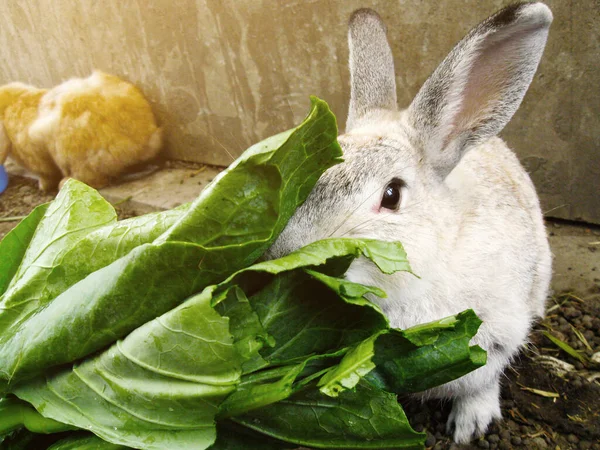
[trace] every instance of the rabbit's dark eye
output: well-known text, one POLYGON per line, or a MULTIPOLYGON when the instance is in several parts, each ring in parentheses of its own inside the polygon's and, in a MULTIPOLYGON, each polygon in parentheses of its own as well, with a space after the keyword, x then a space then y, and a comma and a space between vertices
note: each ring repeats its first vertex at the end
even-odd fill
POLYGON ((381 203, 381 207, 387 209, 394 211, 398 209, 400 204, 401 196, 402 183, 396 180, 389 183, 386 187, 384 191, 381 203))

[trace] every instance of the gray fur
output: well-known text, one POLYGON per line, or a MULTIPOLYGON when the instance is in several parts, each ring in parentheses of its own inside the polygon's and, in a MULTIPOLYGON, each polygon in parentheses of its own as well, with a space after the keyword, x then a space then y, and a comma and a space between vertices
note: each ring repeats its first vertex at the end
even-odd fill
POLYGON ((386 38, 386 27, 377 13, 368 9, 360 9, 353 13, 349 22, 349 31, 348 36, 350 61, 351 95, 349 111, 346 126, 346 131, 351 131, 370 110, 378 109, 396 110, 397 106, 396 88, 393 57, 386 38))
POLYGON ((551 13, 535 15, 527 14, 533 4, 514 4, 500 11, 484 21, 459 42, 426 82, 409 108, 412 124, 423 141, 416 144, 423 146, 429 158, 441 176, 445 176, 453 169, 470 145, 486 140, 500 132, 516 112, 531 82, 540 61, 552 18, 551 13), (479 116, 470 118, 464 113, 463 105, 489 99, 486 111, 478 111, 479 116), (505 58, 495 57, 502 46, 509 47, 505 58), (490 90, 489 80, 493 80, 500 85, 490 90), (488 83, 477 83, 472 80, 487 78, 488 83), (468 93, 463 98, 457 98, 463 88, 468 93), (467 124, 460 123, 466 120, 467 124))

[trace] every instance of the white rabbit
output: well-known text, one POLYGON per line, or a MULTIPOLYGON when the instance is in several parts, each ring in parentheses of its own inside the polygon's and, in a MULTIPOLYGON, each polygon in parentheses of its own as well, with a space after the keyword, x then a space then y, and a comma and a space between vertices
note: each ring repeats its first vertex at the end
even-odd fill
POLYGON ((420 278, 407 273, 383 275, 367 260, 357 260, 346 275, 350 280, 383 288, 389 296, 385 299, 374 298, 396 327, 405 328, 473 308, 484 322, 473 342, 488 351, 487 365, 457 380, 423 394, 427 397, 454 399, 448 425, 456 442, 465 442, 485 431, 492 420, 501 417, 499 398, 501 374, 526 340, 533 321, 543 315, 551 274, 551 255, 537 195, 531 181, 512 151, 497 136, 519 106, 534 75, 543 52, 552 18, 551 10, 542 3, 527 3, 509 6, 484 21, 459 42, 423 86, 407 110, 397 111, 394 65, 383 22, 375 12, 365 9, 354 12, 349 24, 351 95, 346 134, 339 137, 346 161, 326 171, 303 206, 299 208, 267 255, 274 258, 325 237, 342 236, 402 241, 413 269, 420 278))

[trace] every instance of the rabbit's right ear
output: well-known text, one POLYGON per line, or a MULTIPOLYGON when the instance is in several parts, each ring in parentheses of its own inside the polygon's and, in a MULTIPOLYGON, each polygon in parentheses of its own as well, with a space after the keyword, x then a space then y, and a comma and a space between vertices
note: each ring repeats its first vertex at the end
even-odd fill
POLYGON ((417 133, 415 138, 417 145, 424 149, 426 159, 443 178, 455 167, 470 145, 492 137, 501 131, 511 118, 520 104, 534 75, 543 52, 552 18, 550 9, 542 3, 524 3, 510 6, 493 15, 470 32, 451 52, 425 83, 409 108, 409 120, 417 133))
POLYGON ((386 37, 386 28, 382 20, 375 11, 368 9, 359 9, 353 13, 349 21, 348 43, 349 47, 349 62, 351 83, 351 96, 348 116, 346 124, 346 132, 358 126, 363 118, 373 111, 380 110, 397 110, 397 100, 393 56, 386 37))

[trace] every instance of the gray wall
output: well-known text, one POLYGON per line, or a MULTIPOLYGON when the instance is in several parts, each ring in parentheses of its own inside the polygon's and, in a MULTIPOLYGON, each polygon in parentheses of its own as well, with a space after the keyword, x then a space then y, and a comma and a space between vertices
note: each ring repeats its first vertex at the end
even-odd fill
MULTIPOLYGON (((418 1, 338 0, 287 1, 261 0, 100 0, 3 0, 0 6, 0 83, 17 80, 50 87, 73 75, 87 75, 94 67, 114 73, 139 85, 150 99, 167 133, 167 153, 174 158, 226 165, 253 142, 298 123, 308 109, 308 94, 318 95, 329 102, 343 128, 348 100, 346 22, 350 13, 358 7, 369 6, 378 10, 387 23, 396 62, 399 105, 407 105, 428 75, 452 47, 472 26, 512 0, 418 1)), ((593 0, 547 1, 555 16, 547 50, 539 71, 522 106, 503 134, 528 168, 541 194, 544 209, 554 216, 600 223, 600 106, 598 65, 599 57, 600 2, 593 0)))

